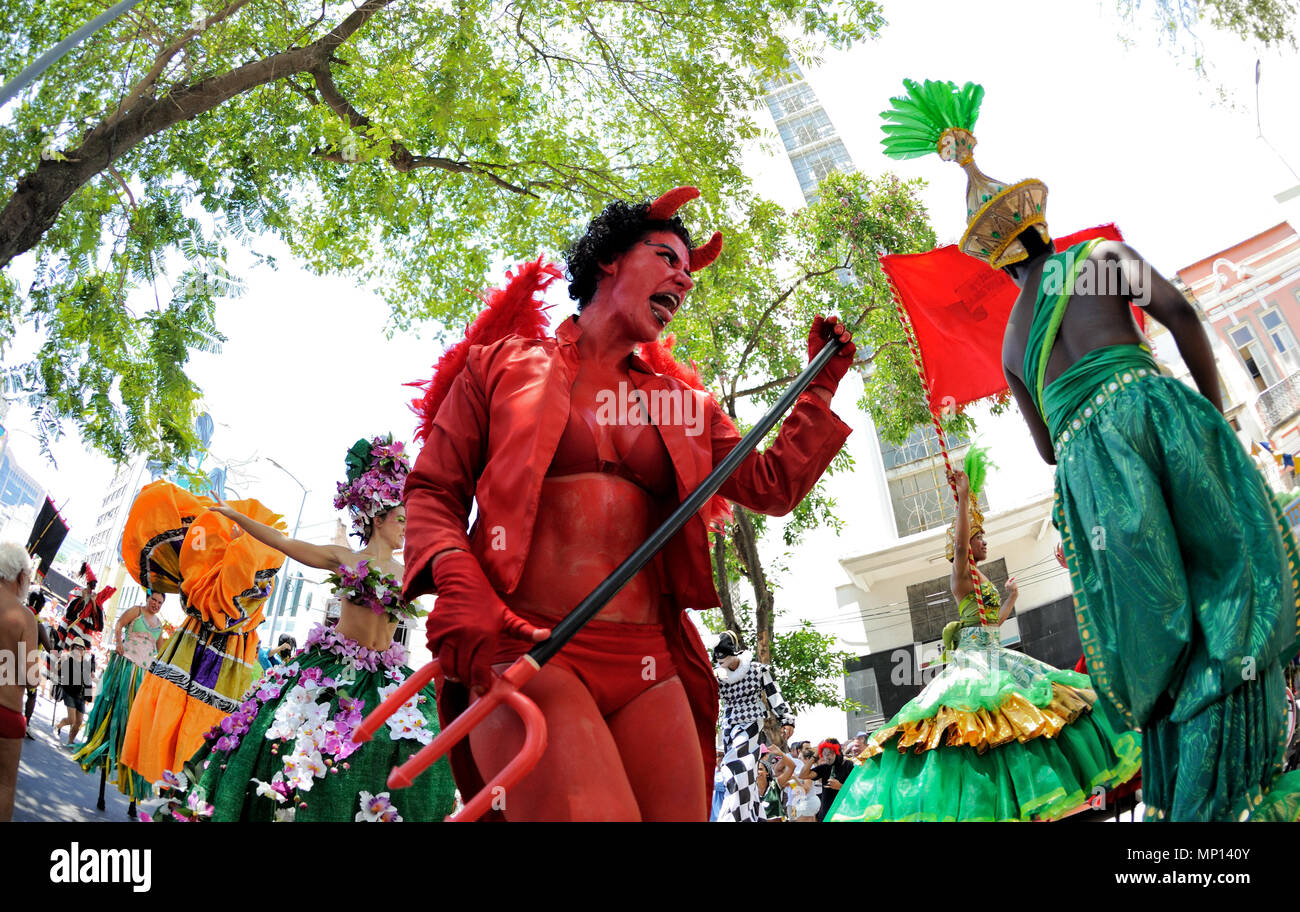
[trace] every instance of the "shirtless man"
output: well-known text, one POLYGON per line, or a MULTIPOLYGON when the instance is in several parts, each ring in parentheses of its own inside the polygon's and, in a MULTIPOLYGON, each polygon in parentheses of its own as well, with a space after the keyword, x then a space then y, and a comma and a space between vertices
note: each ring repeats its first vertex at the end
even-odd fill
POLYGON ((1063 539, 1088 670, 1114 722, 1143 731, 1143 784, 1148 820, 1231 820, 1289 815, 1300 781, 1281 781, 1282 668, 1297 651, 1296 546, 1256 468, 1223 416, 1218 375, 1208 338, 1192 305, 1129 246, 1114 241, 1088 242, 1057 255, 1052 241, 1029 229, 1020 236, 1029 257, 1001 268, 1021 288, 1004 337, 1003 362, 1007 380, 1044 461, 1057 466, 1054 519, 1063 539), (1130 305, 1138 305, 1170 330, 1200 392, 1161 374, 1133 317, 1130 305))
POLYGON ((38 679, 38 640, 36 618, 26 606, 26 597, 32 574, 31 560, 24 549, 16 543, 0 543, 0 823, 11 820, 19 764, 27 722, 23 713, 25 687, 38 679))

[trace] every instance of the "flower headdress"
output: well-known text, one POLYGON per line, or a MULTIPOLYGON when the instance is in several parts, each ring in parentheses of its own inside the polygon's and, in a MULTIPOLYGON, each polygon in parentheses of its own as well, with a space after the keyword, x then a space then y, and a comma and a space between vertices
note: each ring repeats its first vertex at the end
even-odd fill
POLYGON ((1048 189, 1042 181, 1031 178, 1007 185, 981 172, 972 159, 976 140, 972 132, 984 93, 982 86, 969 82, 959 89, 953 82, 903 80, 908 94, 891 99, 891 109, 883 112, 885 138, 881 141, 886 155, 898 159, 914 158, 933 152, 946 161, 954 161, 967 172, 967 228, 959 244, 962 251, 999 269, 1027 258, 1028 254, 1018 235, 1033 226, 1046 244, 1051 239, 1046 226, 1045 207, 1048 189))
POLYGON ((393 440, 391 434, 369 440, 362 438, 349 448, 345 461, 348 481, 338 483, 338 492, 334 500, 335 509, 347 509, 351 513, 353 530, 365 544, 369 539, 374 518, 402 504, 403 486, 410 471, 410 462, 404 451, 404 443, 393 440))

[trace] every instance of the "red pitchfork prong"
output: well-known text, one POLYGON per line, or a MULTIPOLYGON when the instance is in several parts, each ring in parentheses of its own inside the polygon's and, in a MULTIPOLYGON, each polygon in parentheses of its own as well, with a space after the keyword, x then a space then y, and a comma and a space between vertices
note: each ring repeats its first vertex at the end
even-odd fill
MULTIPOLYGON (((519 714, 525 728, 525 743, 516 757, 454 816, 447 818, 451 822, 468 822, 476 820, 488 810, 496 797, 511 788, 535 766, 545 749, 547 738, 545 720, 538 707, 519 690, 539 671, 539 666, 528 656, 522 656, 501 676, 494 675, 493 684, 486 694, 476 700, 430 743, 391 772, 386 784, 394 790, 409 787, 428 767, 444 756, 480 722, 498 706, 505 702, 519 714)), ((360 744, 368 741, 385 721, 433 679, 442 675, 436 659, 416 671, 395 691, 366 717, 354 732, 353 739, 360 744)))

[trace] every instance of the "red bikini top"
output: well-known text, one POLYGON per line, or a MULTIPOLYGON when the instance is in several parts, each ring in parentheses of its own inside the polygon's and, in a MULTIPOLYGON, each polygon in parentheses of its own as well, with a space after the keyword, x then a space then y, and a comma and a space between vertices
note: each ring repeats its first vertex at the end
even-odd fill
POLYGON ((558 477, 588 472, 598 472, 618 475, 634 483, 652 495, 674 497, 677 493, 675 475, 669 454, 658 431, 651 425, 630 425, 632 435, 624 437, 625 453, 619 450, 616 429, 599 427, 592 413, 575 408, 570 410, 567 423, 546 476, 558 477))

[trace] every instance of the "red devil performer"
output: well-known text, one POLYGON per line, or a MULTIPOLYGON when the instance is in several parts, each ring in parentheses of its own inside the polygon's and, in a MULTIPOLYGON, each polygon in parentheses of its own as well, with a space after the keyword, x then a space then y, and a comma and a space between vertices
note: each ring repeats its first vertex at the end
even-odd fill
MULTIPOLYGON (((570 291, 580 310, 549 339, 535 294, 560 275, 554 267, 528 263, 474 324, 465 342, 445 355, 421 405, 425 444, 406 486, 407 521, 405 599, 436 591, 438 597, 428 624, 429 647, 448 677, 438 697, 444 727, 501 671, 522 655, 623 560, 741 439, 695 375, 679 366, 658 341, 693 287, 692 272, 710 264, 722 249, 720 233, 697 249, 675 211, 699 191, 680 187, 650 204, 611 203, 567 253, 570 291), (472 501, 478 506, 475 525, 466 533, 472 501)), ((532 772, 492 806, 511 820, 706 820, 712 775, 718 691, 705 649, 682 609, 717 606, 706 529, 721 514, 718 501, 708 504, 523 689, 545 716, 549 746, 532 772)), ((807 494, 850 433, 827 406, 851 360, 854 346, 845 344, 796 404, 770 449, 748 456, 720 491, 724 497, 760 512, 785 515, 807 494)), ((451 755, 458 786, 467 798, 516 755, 525 739, 519 716, 502 707, 489 715, 451 755)), ((817 318, 810 331, 809 350, 818 352, 833 333, 847 343, 850 335, 837 320, 817 318)))

